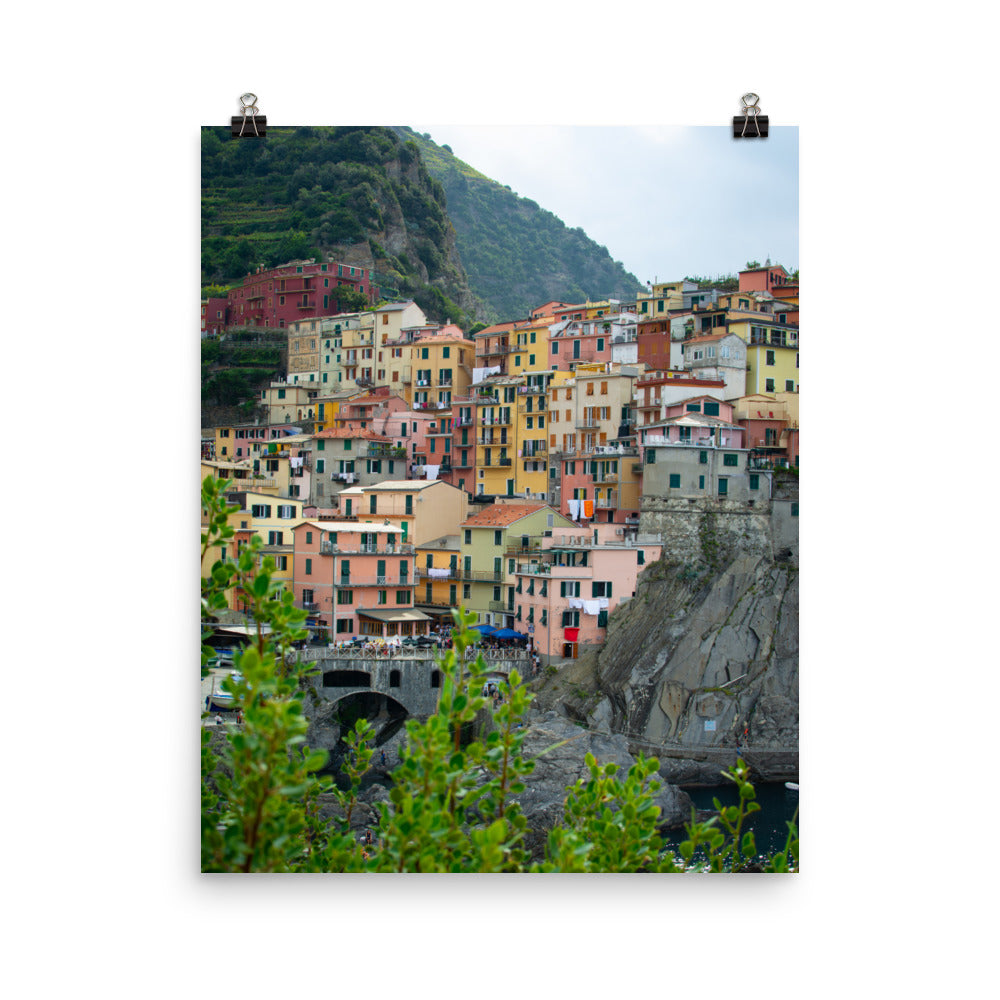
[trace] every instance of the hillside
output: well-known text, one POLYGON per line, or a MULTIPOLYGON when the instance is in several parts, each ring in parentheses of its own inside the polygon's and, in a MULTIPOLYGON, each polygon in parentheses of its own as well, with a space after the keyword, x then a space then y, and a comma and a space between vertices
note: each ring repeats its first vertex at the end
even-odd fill
POLYGON ((455 228, 458 250, 474 294, 488 305, 490 322, 525 317, 531 308, 549 300, 578 301, 611 297, 628 300, 645 287, 610 256, 606 248, 595 243, 580 229, 569 229, 557 216, 480 173, 429 138, 407 128, 396 127, 396 134, 418 145, 426 170, 442 185, 447 197, 448 214, 455 228))
POLYGON ((318 255, 374 269, 376 282, 391 294, 413 298, 432 319, 469 326, 485 312, 472 295, 456 247, 456 234, 449 219, 443 186, 427 172, 416 146, 384 128, 336 127, 270 128, 265 142, 231 140, 226 129, 202 129, 202 285, 237 283, 254 264, 269 265, 318 255))

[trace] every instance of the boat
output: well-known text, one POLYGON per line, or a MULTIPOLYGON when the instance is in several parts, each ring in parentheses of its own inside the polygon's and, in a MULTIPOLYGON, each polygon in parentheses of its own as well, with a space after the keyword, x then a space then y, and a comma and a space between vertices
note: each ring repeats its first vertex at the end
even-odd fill
MULTIPOLYGON (((230 693, 220 688, 220 681, 226 678, 215 677, 213 681, 213 688, 210 697, 210 707, 214 709, 232 709, 234 702, 234 696, 230 693)), ((242 675, 235 671, 228 675, 234 682, 238 682, 242 679, 242 675)))
POLYGON ((786 789, 797 791, 799 790, 799 784, 791 781, 786 781, 784 784, 786 789))

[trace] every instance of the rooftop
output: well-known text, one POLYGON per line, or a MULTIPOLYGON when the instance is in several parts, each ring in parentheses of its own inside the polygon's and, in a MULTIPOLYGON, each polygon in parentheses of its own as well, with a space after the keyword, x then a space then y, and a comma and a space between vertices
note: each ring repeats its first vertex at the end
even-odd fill
POLYGON ((509 525, 528 515, 544 509, 551 509, 548 504, 539 503, 535 504, 493 504, 462 523, 461 527, 501 527, 509 525))

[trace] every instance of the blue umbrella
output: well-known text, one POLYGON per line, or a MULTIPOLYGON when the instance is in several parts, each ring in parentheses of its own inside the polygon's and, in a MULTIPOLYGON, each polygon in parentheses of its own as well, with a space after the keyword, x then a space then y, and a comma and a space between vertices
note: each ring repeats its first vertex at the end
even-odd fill
POLYGON ((501 639, 522 638, 524 637, 522 635, 514 630, 506 628, 502 628, 492 633, 493 638, 501 639))
POLYGON ((473 628, 471 629, 480 631, 482 636, 490 635, 496 632, 496 628, 488 624, 479 624, 471 627, 473 628))

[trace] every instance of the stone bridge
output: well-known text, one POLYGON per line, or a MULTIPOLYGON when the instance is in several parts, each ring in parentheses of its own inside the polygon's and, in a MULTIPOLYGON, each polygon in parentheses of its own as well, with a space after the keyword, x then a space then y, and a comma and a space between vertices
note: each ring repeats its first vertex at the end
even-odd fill
MULTIPOLYGON (((427 717, 436 710, 442 679, 436 649, 413 649, 405 647, 393 656, 375 656, 355 649, 310 647, 298 652, 299 661, 316 662, 319 674, 310 680, 322 701, 334 703, 350 695, 363 694, 379 694, 398 703, 410 716, 427 717)), ((530 664, 525 650, 505 650, 485 654, 489 679, 506 679, 512 669, 516 668, 523 678, 528 675, 530 664)))

